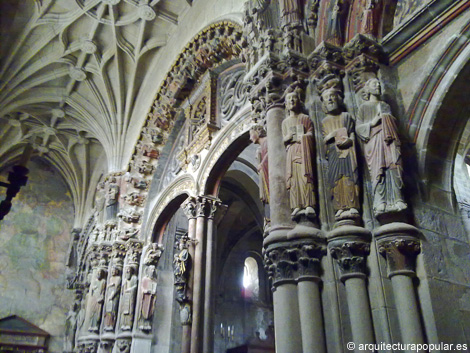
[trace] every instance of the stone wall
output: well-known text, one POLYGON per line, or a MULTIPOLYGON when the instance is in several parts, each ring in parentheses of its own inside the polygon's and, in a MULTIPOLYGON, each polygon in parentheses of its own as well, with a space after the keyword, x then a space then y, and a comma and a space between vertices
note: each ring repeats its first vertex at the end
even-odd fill
POLYGON ((70 292, 65 291, 65 264, 69 244, 74 212, 70 195, 58 172, 41 160, 35 159, 28 164, 30 178, 28 183, 14 200, 12 209, 0 224, 0 318, 14 314, 23 317, 51 334, 49 346, 51 352, 62 352, 62 337, 64 330, 65 317, 71 302, 70 292))

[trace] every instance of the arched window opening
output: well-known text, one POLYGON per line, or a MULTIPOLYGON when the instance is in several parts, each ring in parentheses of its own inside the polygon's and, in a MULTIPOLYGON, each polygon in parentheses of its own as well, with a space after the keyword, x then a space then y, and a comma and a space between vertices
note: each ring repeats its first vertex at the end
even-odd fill
POLYGON ((244 294, 245 298, 255 299, 259 299, 259 281, 258 264, 256 260, 252 257, 246 257, 244 265, 244 271, 243 280, 244 294))

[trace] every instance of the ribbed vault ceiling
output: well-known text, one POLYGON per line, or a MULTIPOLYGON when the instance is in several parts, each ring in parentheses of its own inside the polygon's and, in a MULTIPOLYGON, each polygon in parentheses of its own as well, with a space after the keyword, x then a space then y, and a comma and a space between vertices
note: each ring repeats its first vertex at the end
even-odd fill
POLYGON ((8 165, 20 154, 26 142, 33 144, 37 154, 43 156, 59 169, 70 186, 73 195, 77 213, 81 213, 85 207, 87 187, 94 174, 120 170, 125 163, 122 159, 125 149, 135 144, 129 136, 142 126, 145 116, 135 115, 137 96, 150 93, 141 91, 142 82, 148 78, 161 50, 167 45, 167 40, 178 24, 178 19, 190 6, 190 0, 10 0, 1 2, 2 31, 0 71, 0 166, 8 165))

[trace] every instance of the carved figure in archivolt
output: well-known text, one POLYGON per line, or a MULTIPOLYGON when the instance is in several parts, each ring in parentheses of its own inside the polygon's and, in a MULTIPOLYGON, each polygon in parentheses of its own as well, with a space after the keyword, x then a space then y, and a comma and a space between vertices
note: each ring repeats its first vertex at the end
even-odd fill
POLYGON ((260 200, 265 204, 269 204, 269 183, 268 164, 267 141, 266 131, 263 127, 259 125, 254 125, 250 131, 250 139, 254 144, 258 144, 259 146, 257 153, 257 158, 259 163, 257 168, 259 176, 259 180, 260 200))
POLYGON ((113 331, 115 327, 116 321, 121 288, 121 276, 122 264, 117 263, 114 264, 112 269, 111 276, 108 283, 106 293, 105 311, 104 318, 104 331, 113 331))
POLYGON ((297 26, 302 24, 303 18, 304 0, 280 0, 279 5, 280 3, 280 9, 282 22, 282 26, 289 25, 297 25, 297 26))
POLYGON ((326 157, 328 161, 328 183, 331 194, 334 209, 336 213, 335 217, 336 221, 347 218, 355 218, 359 216, 358 210, 360 206, 359 201, 358 171, 355 145, 354 122, 353 117, 348 113, 344 111, 343 98, 343 94, 340 88, 341 84, 336 80, 330 80, 331 84, 321 93, 321 99, 326 116, 322 121, 322 127, 323 141, 326 146, 326 157))
POLYGON ((105 199, 105 184, 102 182, 100 182, 97 187, 96 191, 95 200, 95 204, 94 208, 95 212, 95 217, 98 225, 103 223, 104 215, 104 209, 106 200, 105 199))
POLYGON ((136 265, 127 265, 125 269, 121 302, 120 326, 122 330, 131 330, 133 325, 133 321, 135 309, 136 298, 137 288, 137 284, 136 265))
POLYGON ((388 212, 394 212, 404 210, 407 206, 403 200, 402 191, 403 184, 402 173, 402 166, 400 146, 400 141, 398 136, 396 120, 391 113, 391 109, 388 104, 380 100, 381 92, 381 86, 380 81, 376 78, 371 78, 366 83, 364 89, 364 96, 365 102, 360 106, 356 126, 356 132, 358 136, 364 143, 364 156, 367 163, 372 183, 374 200, 373 205, 375 214, 378 215, 388 212))
POLYGON ((101 316, 105 293, 106 287, 105 271, 101 267, 96 270, 95 278, 91 282, 87 308, 87 317, 89 317, 89 322, 88 331, 93 332, 98 332, 101 320, 101 316))
POLYGON ((151 331, 151 321, 153 317, 154 310, 157 292, 157 284, 156 269, 154 265, 151 265, 146 268, 146 273, 141 282, 142 293, 142 297, 140 315, 141 323, 139 328, 144 331, 151 331))
POLYGON ((346 3, 342 0, 334 0, 330 3, 331 8, 331 12, 328 16, 326 40, 330 43, 337 46, 342 46, 344 39, 344 16, 346 3))
POLYGON ((293 218, 299 215, 304 214, 308 216, 315 216, 315 212, 314 208, 316 203, 314 192, 314 183, 315 179, 313 165, 314 150, 313 129, 313 124, 309 117, 301 112, 302 107, 298 88, 297 90, 287 93, 285 100, 287 115, 286 119, 282 123, 283 140, 286 147, 286 185, 290 195, 290 203, 293 218))
POLYGON ((119 187, 118 185, 115 177, 111 177, 111 178, 108 183, 107 187, 106 200, 106 215, 108 220, 116 217, 118 206, 119 187))

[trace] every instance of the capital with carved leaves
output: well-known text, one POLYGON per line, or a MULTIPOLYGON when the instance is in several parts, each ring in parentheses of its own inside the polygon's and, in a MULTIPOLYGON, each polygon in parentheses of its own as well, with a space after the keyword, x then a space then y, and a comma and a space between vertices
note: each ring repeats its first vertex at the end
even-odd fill
POLYGON ((388 276, 392 277, 396 275, 404 275, 414 277, 416 268, 416 259, 421 249, 421 244, 419 238, 419 232, 417 228, 406 223, 394 222, 378 228, 374 233, 377 240, 379 253, 386 258, 388 269, 388 276))
POLYGON ((343 282, 350 278, 366 278, 366 265, 367 257, 370 252, 370 243, 371 235, 369 231, 361 227, 347 225, 336 228, 328 234, 328 247, 332 256, 336 261, 340 269, 341 276, 340 278, 343 282))

